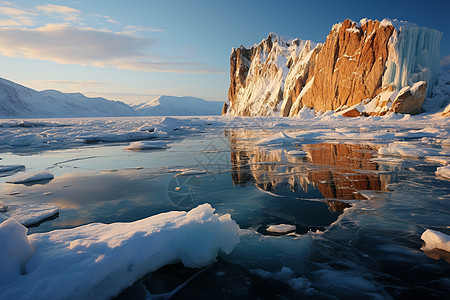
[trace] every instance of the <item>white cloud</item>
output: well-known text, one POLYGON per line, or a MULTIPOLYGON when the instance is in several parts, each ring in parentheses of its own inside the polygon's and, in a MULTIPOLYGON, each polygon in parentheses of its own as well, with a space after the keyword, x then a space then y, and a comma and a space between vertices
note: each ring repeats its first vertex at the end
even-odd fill
POLYGON ((44 4, 46 5, 40 5, 36 7, 37 10, 42 11, 48 14, 55 14, 59 15, 66 21, 74 21, 79 20, 79 15, 81 12, 77 9, 65 6, 49 4, 44 4))
POLYGON ((147 53, 156 40, 123 33, 116 33, 105 30, 98 30, 90 28, 79 28, 62 24, 49 24, 35 29, 15 28, 0 28, 0 53, 10 57, 21 57, 53 61, 58 63, 67 64, 89 65, 100 67, 112 67, 122 69, 141 71, 187 73, 223 73, 223 71, 212 68, 205 64, 199 63, 168 60, 152 57, 147 53))
POLYGON ((34 19, 29 17, 21 16, 17 17, 15 17, 11 19, 0 19, 0 27, 12 27, 29 26, 34 24, 34 19))
POLYGON ((30 15, 33 13, 12 7, 2 6, 0 8, 0 14, 10 16, 17 16, 30 15))

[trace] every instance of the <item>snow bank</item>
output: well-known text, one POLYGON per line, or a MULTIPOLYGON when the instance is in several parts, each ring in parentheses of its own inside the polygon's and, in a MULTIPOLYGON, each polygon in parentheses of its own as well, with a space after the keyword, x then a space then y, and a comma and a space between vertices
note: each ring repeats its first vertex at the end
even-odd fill
POLYGON ((108 299, 117 295, 120 291, 129 286, 147 273, 158 269, 167 264, 180 261, 187 267, 202 267, 212 262, 220 249, 228 254, 239 241, 239 228, 229 215, 218 216, 209 204, 203 204, 188 212, 176 211, 161 214, 130 223, 119 223, 107 224, 95 223, 71 229, 56 230, 51 232, 34 234, 26 237, 26 229, 14 220, 9 219, 0 224, 0 239, 14 242, 5 244, 9 247, 19 248, 20 251, 12 251, 8 248, 0 247, 1 276, 0 287, 3 299, 108 299), (26 265, 26 273, 20 276, 20 270, 30 253, 30 246, 36 251, 26 265), (20 243, 14 241, 19 239, 20 243))
POLYGON ((285 233, 290 232, 296 230, 296 226, 294 225, 284 224, 280 224, 278 225, 270 225, 266 230, 270 232, 279 233, 285 233))
MULTIPOLYGON (((3 295, 4 290, 2 285, 10 280, 19 278, 21 273, 24 269, 26 263, 32 254, 32 248, 28 241, 26 228, 14 219, 8 219, 0 214, 0 241, 2 241, 2 245, 0 248, 0 262, 1 266, 0 271, 0 285, 2 293, 1 298, 3 299, 7 299, 6 295, 3 295)), ((32 298, 36 298, 35 294, 32 298)))
POLYGON ((450 236, 445 234, 438 231, 428 229, 422 234, 421 238, 425 243, 424 247, 421 248, 424 250, 431 250, 435 248, 441 249, 450 252, 450 236))
POLYGON ((438 167, 436 172, 434 173, 438 176, 441 176, 446 178, 449 179, 450 179, 450 165, 446 166, 440 167, 438 167))
POLYGON ((36 224, 59 213, 59 209, 56 205, 49 203, 43 203, 39 204, 33 204, 15 205, 11 205, 7 208, 7 212, 4 213, 4 216, 15 219, 20 223, 25 226, 36 224))
POLYGON ((46 180, 53 179, 54 175, 50 172, 46 170, 41 171, 32 173, 26 173, 15 177, 5 182, 9 183, 18 184, 32 182, 46 180))
POLYGON ((122 148, 125 150, 140 150, 159 149, 164 149, 168 148, 167 143, 162 141, 139 141, 137 142, 131 142, 129 146, 122 148))

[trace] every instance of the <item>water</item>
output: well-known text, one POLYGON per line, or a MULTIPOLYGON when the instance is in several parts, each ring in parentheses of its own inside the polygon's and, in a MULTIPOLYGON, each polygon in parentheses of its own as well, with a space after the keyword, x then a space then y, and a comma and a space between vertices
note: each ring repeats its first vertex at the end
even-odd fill
POLYGON ((450 291, 449 255, 444 251, 422 252, 420 235, 428 228, 450 234, 449 219, 450 183, 435 176, 437 164, 420 159, 383 160, 377 153, 379 143, 303 140, 301 144, 292 143, 269 146, 255 146, 254 141, 279 131, 259 128, 227 130, 211 128, 168 140, 170 149, 134 152, 121 150, 129 143, 107 143, 83 145, 58 150, 0 153, 4 164, 25 164, 29 170, 48 169, 56 175, 52 181, 28 185, 13 185, 4 183, 7 177, 0 178, 0 201, 6 204, 41 202, 55 203, 61 210, 58 216, 29 229, 29 234, 97 222, 107 223, 133 221, 170 210, 187 210, 201 203, 210 203, 219 214, 229 213, 242 229, 241 242, 229 256, 221 254, 216 263, 202 270, 188 269, 179 264, 167 266, 146 276, 120 295, 119 299, 145 299, 146 291, 152 294, 164 294, 179 288, 172 298, 235 298, 239 299, 308 298, 314 299, 357 298, 412 298, 445 299, 450 291), (287 233, 267 232, 268 225, 290 224, 295 226, 295 231, 287 233), (287 151, 301 147, 309 154, 305 157, 286 155, 287 151))

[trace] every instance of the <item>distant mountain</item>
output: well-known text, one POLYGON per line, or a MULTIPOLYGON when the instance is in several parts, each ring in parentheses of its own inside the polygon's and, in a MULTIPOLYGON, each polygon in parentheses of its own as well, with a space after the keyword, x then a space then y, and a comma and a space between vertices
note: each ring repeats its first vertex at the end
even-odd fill
POLYGON ((64 93, 54 90, 37 91, 5 79, 0 78, 0 118, 28 118, 51 117, 110 117, 133 116, 186 116, 209 115, 220 115, 223 103, 208 101, 199 98, 189 97, 161 96, 149 102, 136 105, 132 107, 120 101, 114 101, 99 97, 95 98, 90 98, 85 96, 80 93, 64 93))
POLYGON ((31 117, 96 117, 119 116, 135 116, 136 112, 129 106, 122 102, 109 100, 102 98, 90 98, 85 96, 80 93, 64 93, 54 90, 47 90, 39 92, 5 79, 0 78, 0 118, 31 117))
POLYGON ((133 107, 139 115, 146 116, 187 116, 210 115, 220 115, 224 103, 212 101, 208 101, 194 97, 179 97, 163 95, 146 103, 134 105, 133 107))

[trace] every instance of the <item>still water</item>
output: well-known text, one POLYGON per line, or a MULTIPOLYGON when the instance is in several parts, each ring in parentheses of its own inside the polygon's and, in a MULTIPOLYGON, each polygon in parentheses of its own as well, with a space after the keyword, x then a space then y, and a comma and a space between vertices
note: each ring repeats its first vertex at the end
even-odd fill
POLYGON ((8 205, 37 202, 54 203, 60 208, 59 215, 29 229, 29 234, 99 222, 107 223, 132 221, 172 210, 188 210, 202 203, 210 203, 219 214, 229 213, 242 229, 241 242, 229 256, 221 255, 216 263, 202 270, 188 269, 179 264, 168 266, 148 275, 120 295, 119 299, 145 299, 146 290, 153 295, 171 292, 174 299, 201 298, 273 299, 278 298, 344 299, 365 298, 370 299, 399 298, 445 299, 450 293, 450 258, 446 252, 422 252, 420 235, 427 229, 435 229, 450 235, 449 220, 450 183, 435 176, 436 164, 418 159, 382 159, 377 155, 377 144, 339 143, 322 142, 265 146, 256 146, 254 141, 274 132, 257 130, 211 130, 170 140, 168 150, 124 151, 124 143, 89 144, 77 148, 29 153, 2 153, 2 159, 9 164, 23 164, 32 170, 49 169, 55 176, 54 180, 28 185, 7 185, 2 177, 0 201, 8 205), (295 229, 285 233, 267 231, 269 225, 292 224, 295 229), (307 155, 289 155, 288 150, 302 149, 307 155))

